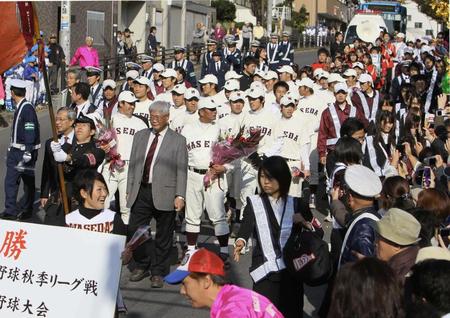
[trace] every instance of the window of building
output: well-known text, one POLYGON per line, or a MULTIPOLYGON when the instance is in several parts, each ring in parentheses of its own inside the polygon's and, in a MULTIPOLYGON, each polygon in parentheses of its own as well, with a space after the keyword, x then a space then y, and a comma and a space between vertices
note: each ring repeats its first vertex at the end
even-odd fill
POLYGON ((418 22, 415 23, 415 28, 418 29, 422 28, 422 23, 418 22))
POLYGON ((411 15, 407 15, 407 21, 411 21, 412 20, 412 16, 411 15))
POLYGON ((433 36, 433 30, 429 29, 425 31, 427 36, 433 36))
POLYGON ((104 44, 104 37, 105 39, 104 28, 105 14, 104 12, 92 11, 87 11, 87 36, 89 36, 93 37, 94 41, 94 45, 103 46, 104 44))

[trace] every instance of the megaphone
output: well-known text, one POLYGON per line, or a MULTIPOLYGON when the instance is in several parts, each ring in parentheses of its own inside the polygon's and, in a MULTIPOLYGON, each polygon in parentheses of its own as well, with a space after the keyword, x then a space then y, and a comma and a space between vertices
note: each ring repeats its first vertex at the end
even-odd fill
POLYGON ((380 36, 380 29, 378 25, 372 23, 374 22, 369 20, 365 20, 360 23, 359 23, 356 28, 356 33, 359 38, 363 41, 369 43, 374 43, 376 39, 380 36))

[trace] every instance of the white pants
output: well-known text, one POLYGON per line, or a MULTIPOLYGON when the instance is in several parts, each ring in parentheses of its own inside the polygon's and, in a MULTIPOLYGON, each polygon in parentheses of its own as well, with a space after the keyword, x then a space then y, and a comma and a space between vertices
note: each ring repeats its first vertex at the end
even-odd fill
POLYGON ((229 195, 236 200, 236 209, 240 210, 242 205, 241 202, 240 196, 241 190, 242 173, 241 168, 241 161, 243 160, 235 160, 233 163, 233 170, 227 173, 228 189, 229 195))
MULTIPOLYGON (((302 195, 302 188, 303 178, 296 178, 296 180, 295 181, 293 177, 292 179, 289 190, 289 195, 295 197, 301 197, 302 195)), ((297 161, 287 161, 287 163, 290 169, 293 167, 295 167, 299 169, 301 169, 301 161, 299 160, 297 161)))
POLYGON ((201 217, 205 208, 209 218, 214 225, 215 235, 218 236, 229 234, 229 228, 226 219, 224 203, 225 194, 227 190, 227 185, 226 178, 220 177, 220 186, 222 189, 219 188, 219 180, 217 179, 205 190, 203 179, 204 175, 188 170, 186 194, 185 223, 186 221, 186 232, 195 233, 200 233, 201 217))
POLYGON ((35 105, 35 97, 36 93, 35 88, 35 83, 32 81, 26 80, 26 94, 25 96, 27 101, 29 101, 34 107, 35 105))
POLYGON ((128 166, 128 162, 126 162, 125 166, 120 170, 115 169, 114 172, 110 171, 110 162, 104 165, 102 174, 108 186, 109 194, 105 202, 105 208, 110 208, 110 202, 114 200, 117 189, 119 192, 120 209, 121 217, 124 223, 128 225, 129 219, 130 209, 126 207, 127 200, 126 199, 127 182, 128 166))
MULTIPOLYGON (((242 161, 241 168, 242 179, 241 180, 241 187, 240 198, 242 206, 241 210, 244 210, 247 203, 247 197, 254 195, 259 186, 258 183, 257 176, 258 172, 251 164, 245 161, 242 161)), ((243 213, 241 213, 241 218, 242 220, 243 213)))

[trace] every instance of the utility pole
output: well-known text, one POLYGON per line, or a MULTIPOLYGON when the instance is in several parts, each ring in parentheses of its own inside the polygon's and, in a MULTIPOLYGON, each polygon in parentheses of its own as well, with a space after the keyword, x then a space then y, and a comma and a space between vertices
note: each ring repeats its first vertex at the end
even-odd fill
POLYGON ((268 0, 267 3, 267 33, 268 33, 267 35, 269 38, 272 32, 272 14, 273 4, 273 0, 268 0))
POLYGON ((182 47, 185 47, 186 43, 186 38, 185 40, 186 34, 186 0, 182 0, 181 19, 181 32, 180 37, 181 35, 181 39, 180 43, 182 47))
POLYGON ((161 1, 163 12, 163 18, 162 16, 163 22, 162 20, 163 28, 163 34, 162 45, 168 48, 169 44, 169 9, 172 1, 170 0, 163 0, 161 1))
POLYGON ((70 50, 70 43, 71 21, 71 2, 68 0, 61 0, 61 11, 60 26, 59 43, 63 50, 66 57, 66 65, 70 60, 71 53, 70 50))

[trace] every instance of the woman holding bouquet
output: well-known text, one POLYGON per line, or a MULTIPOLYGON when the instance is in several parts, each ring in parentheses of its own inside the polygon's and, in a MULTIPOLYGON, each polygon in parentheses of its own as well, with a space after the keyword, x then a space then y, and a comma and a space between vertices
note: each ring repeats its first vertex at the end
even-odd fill
POLYGON ((253 195, 247 198, 247 203, 243 216, 243 220, 235 243, 234 260, 239 261, 241 251, 245 248, 249 238, 252 234, 256 244, 253 250, 250 274, 253 280, 253 290, 266 297, 288 318, 303 316, 303 283, 297 280, 288 273, 282 258, 284 246, 290 235, 294 223, 299 223, 308 228, 312 229, 313 216, 307 204, 300 198, 294 198, 288 195, 291 181, 291 172, 285 160, 277 155, 264 159, 258 171, 258 181, 262 192, 257 195, 253 195))

